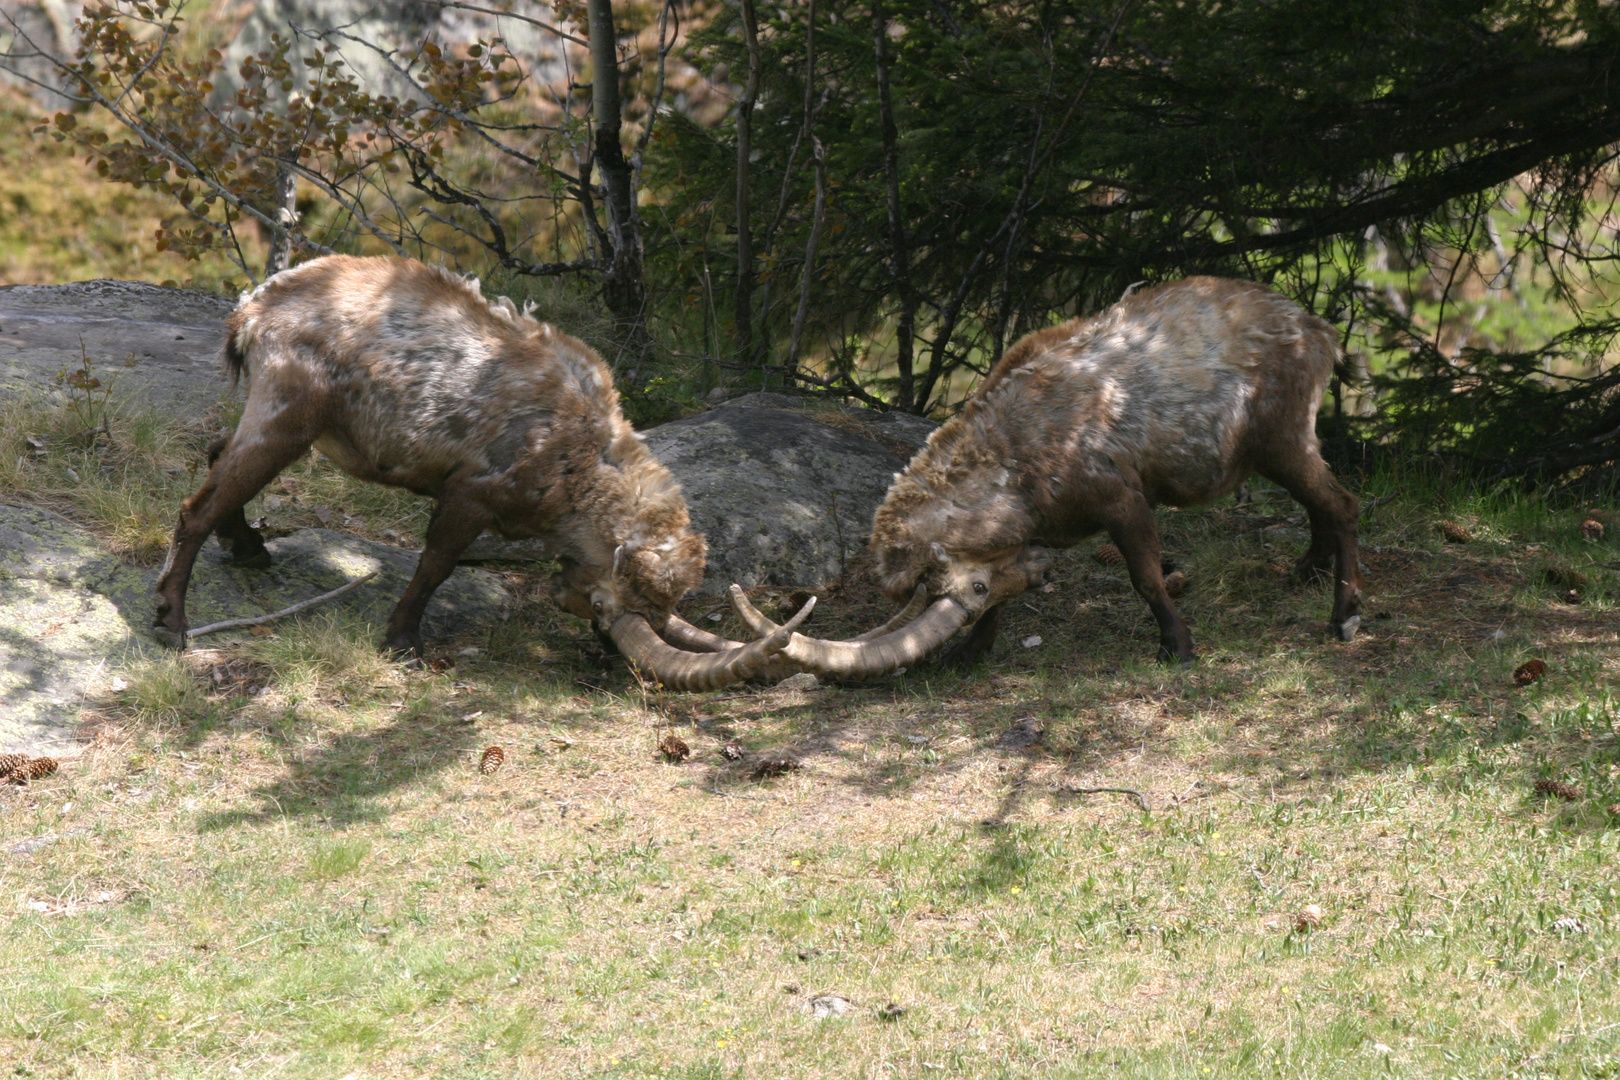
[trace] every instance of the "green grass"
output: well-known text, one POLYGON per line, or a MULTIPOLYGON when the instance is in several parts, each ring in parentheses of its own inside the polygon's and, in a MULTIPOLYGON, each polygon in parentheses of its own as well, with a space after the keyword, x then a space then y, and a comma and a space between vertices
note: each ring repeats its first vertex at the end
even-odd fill
MULTIPOLYGON (((206 474, 205 448, 238 406, 225 401, 209 415, 187 423, 163 418, 118 393, 116 385, 88 400, 83 393, 49 397, 17 396, 0 399, 0 493, 24 496, 96 529, 110 551, 142 564, 158 563, 166 551, 181 502, 199 486, 206 474)), ((270 536, 305 527, 335 527, 359 536, 419 546, 429 513, 429 503, 405 491, 355 481, 313 452, 293 464, 245 508, 250 519, 264 518, 270 536)))
MULTIPOLYGON (((992 660, 962 674, 927 667, 866 687, 682 695, 640 688, 576 621, 542 602, 539 576, 518 582, 514 615, 479 638, 432 643, 448 670, 411 670, 376 655, 377 628, 320 611, 266 635, 129 668, 117 699, 93 704, 94 743, 53 778, 0 792, 0 852, 30 835, 59 837, 31 855, 0 854, 0 901, 9 961, 0 972, 0 1054, 14 1075, 103 1077, 1092 1077, 1620 1077, 1620 778, 1620 660, 1615 621, 1620 545, 1579 538, 1581 509, 1376 475, 1365 482, 1366 633, 1349 646, 1324 639, 1327 587, 1289 585, 1299 508, 1264 488, 1252 503, 1161 514, 1168 552, 1186 572, 1200 662, 1186 673, 1152 665, 1153 623, 1121 573, 1078 549, 1059 559, 1050 590, 1020 598, 992 660), (791 751, 804 768, 763 782, 718 753, 733 740, 752 755, 791 751), (1588 582, 1573 605, 1540 573, 1550 563, 1581 568, 1588 582), (686 765, 665 764, 655 747, 673 729, 694 749, 686 765), (844 1018, 814 1019, 807 1002, 828 993, 855 1003, 844 1018), (1516 689, 1511 672, 1531 656, 1549 664, 1542 681, 1516 689), (1569 803, 1534 792, 1543 777, 1581 785, 1569 803), (1123 794, 1074 794, 1075 787, 1131 787, 1149 797, 1151 813, 1123 794), (487 778, 476 767, 485 746, 502 745, 507 764, 487 778), (1440 517, 1464 525, 1475 539, 1451 544, 1433 526, 1440 517), (1313 903, 1321 925, 1295 925, 1313 903)), ((312 488, 334 515, 402 523, 388 498, 307 461, 277 514, 308 514, 312 488)), ((192 482, 180 449, 131 452, 130 499, 176 502, 192 482)), ((101 522, 52 478, 70 453, 55 442, 7 483, 101 522)), ((816 632, 838 636, 881 617, 860 587, 825 597, 816 632)), ((194 447, 172 432, 147 446, 194 447)))

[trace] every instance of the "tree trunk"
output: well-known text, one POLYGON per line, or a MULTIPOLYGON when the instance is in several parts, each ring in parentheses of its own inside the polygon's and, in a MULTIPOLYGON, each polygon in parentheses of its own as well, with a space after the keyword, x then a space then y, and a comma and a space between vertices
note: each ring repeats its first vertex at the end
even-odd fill
POLYGON ((897 136, 889 78, 888 21, 882 2, 873 3, 873 17, 877 89, 879 100, 884 166, 886 178, 891 271, 900 303, 896 329, 897 390, 895 407, 903 411, 921 410, 921 403, 916 402, 913 370, 914 326, 917 302, 909 280, 909 259, 900 199, 897 136))
POLYGON ((645 289, 643 277, 643 250, 634 198, 632 169, 621 143, 621 111, 616 34, 610 0, 588 0, 587 9, 592 69, 592 103, 595 128, 594 162, 601 180, 609 243, 602 278, 604 302, 615 319, 615 336, 622 350, 612 363, 616 374, 627 360, 638 360, 652 344, 645 328, 645 289))
POLYGON ((736 206, 737 241, 737 282, 735 302, 735 317, 739 357, 745 362, 752 361, 754 353, 752 307, 754 268, 751 226, 750 193, 751 120, 759 89, 761 57, 757 31, 757 20, 753 0, 740 0, 744 40, 748 55, 748 74, 743 93, 738 102, 736 126, 737 138, 737 171, 736 206))
POLYGON ((270 216, 288 232, 272 233, 266 262, 265 279, 289 267, 292 253, 292 239, 290 233, 298 221, 296 206, 296 176, 291 166, 296 160, 297 156, 295 151, 288 160, 279 164, 274 189, 274 203, 270 210, 270 216))

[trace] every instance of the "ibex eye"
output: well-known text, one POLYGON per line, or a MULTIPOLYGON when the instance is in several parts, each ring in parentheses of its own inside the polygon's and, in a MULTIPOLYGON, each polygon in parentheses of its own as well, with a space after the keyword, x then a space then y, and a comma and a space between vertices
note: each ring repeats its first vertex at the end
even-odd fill
POLYGON ((600 601, 595 601, 592 605, 594 611, 599 614, 603 611, 603 603, 600 601))
POLYGON ((987 584, 981 581, 977 581, 973 583, 974 591, 978 594, 982 595, 988 592, 988 588, 987 584))

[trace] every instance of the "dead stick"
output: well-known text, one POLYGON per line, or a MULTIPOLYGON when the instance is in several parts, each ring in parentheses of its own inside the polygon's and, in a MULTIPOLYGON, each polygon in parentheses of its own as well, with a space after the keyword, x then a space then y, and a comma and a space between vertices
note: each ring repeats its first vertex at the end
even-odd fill
POLYGON ((1097 793, 1117 793, 1129 795, 1135 798, 1144 812, 1152 812, 1147 799, 1142 793, 1134 789, 1111 787, 1079 788, 1071 786, 1066 788, 1069 793, 1079 795, 1097 793))
POLYGON ((221 621, 186 631, 188 639, 222 631, 265 624, 302 611, 338 597, 360 586, 378 575, 379 571, 373 571, 328 592, 292 605, 274 613, 255 617, 221 621))
POLYGON ((720 796, 731 798, 743 799, 752 801, 775 802, 779 800, 768 798, 748 795, 705 786, 701 790, 720 796))

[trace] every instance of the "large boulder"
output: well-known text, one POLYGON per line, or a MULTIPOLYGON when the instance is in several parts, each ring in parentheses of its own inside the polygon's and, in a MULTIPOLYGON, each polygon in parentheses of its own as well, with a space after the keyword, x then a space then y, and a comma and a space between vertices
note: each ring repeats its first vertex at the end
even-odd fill
MULTIPOLYGON (((60 752, 73 742, 80 710, 88 700, 105 695, 114 669, 160 649, 149 632, 157 568, 132 567, 105 553, 89 531, 40 508, 0 503, 0 751, 60 752)), ((275 563, 269 571, 242 570, 229 565, 218 548, 210 544, 199 559, 187 600, 192 625, 269 613, 330 590, 367 572, 378 571, 376 579, 323 607, 382 625, 415 569, 416 554, 324 530, 305 530, 268 542, 275 563)), ((423 621, 428 640, 452 638, 483 626, 503 610, 508 594, 496 576, 462 567, 436 592, 423 621)))
MULTIPOLYGON (((502 38, 511 54, 522 59, 532 79, 543 85, 567 78, 563 39, 541 27, 559 21, 552 5, 534 0, 512 0, 502 13, 495 5, 450 6, 433 3, 378 4, 375 0, 257 0, 228 49, 215 84, 215 101, 226 102, 239 89, 242 61, 270 50, 272 34, 297 41, 293 54, 310 52, 313 41, 338 54, 364 92, 421 100, 421 90, 401 70, 424 41, 433 41, 455 54, 476 42, 502 38)), ((306 74, 301 66, 294 65, 295 78, 306 74)))
POLYGON ((119 391, 137 390, 162 406, 203 409, 231 391, 219 372, 224 319, 235 308, 235 300, 206 293, 136 282, 97 280, 63 285, 17 285, 0 288, 0 393, 32 391, 49 396, 61 394, 56 375, 77 369, 86 358, 104 384, 115 378, 119 391))
MULTIPOLYGON (((708 536, 708 572, 696 595, 719 595, 732 583, 820 588, 841 576, 850 562, 864 547, 873 514, 897 473, 936 425, 917 416, 841 407, 778 394, 755 393, 643 433, 647 446, 681 482, 695 528, 708 536)), ((486 534, 463 556, 468 559, 545 559, 544 547, 531 542, 508 543, 486 534)))
POLYGON ((71 107, 75 95, 61 76, 56 62, 72 62, 79 42, 75 22, 84 8, 81 0, 0 0, 0 81, 28 92, 42 108, 61 109, 71 107))

